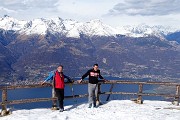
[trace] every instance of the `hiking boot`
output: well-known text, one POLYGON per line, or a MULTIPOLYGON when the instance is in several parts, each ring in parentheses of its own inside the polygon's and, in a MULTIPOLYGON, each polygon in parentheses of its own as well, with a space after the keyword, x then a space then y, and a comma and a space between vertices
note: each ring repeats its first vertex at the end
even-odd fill
POLYGON ((65 110, 62 108, 60 108, 59 112, 63 112, 65 110))
POLYGON ((88 108, 91 108, 92 107, 92 103, 90 103, 88 108))
POLYGON ((93 108, 97 108, 96 104, 95 104, 91 107, 93 108))
POLYGON ((96 108, 97 107, 96 103, 93 103, 93 108, 96 108))

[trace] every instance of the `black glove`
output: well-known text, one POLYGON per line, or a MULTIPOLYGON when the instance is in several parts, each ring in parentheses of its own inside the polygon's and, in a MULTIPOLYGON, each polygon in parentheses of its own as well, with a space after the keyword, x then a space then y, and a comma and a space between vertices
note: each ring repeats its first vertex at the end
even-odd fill
POLYGON ((71 79, 71 83, 74 83, 75 80, 71 79))

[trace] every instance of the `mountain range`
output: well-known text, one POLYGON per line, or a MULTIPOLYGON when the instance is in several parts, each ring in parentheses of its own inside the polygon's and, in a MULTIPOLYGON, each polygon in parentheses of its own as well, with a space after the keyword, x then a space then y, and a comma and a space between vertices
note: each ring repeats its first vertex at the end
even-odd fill
POLYGON ((9 16, 5 15, 4 17, 0 18, 0 28, 6 30, 10 30, 15 31, 20 34, 27 35, 31 35, 35 34, 44 35, 48 33, 49 32, 53 34, 59 33, 64 36, 69 37, 80 38, 80 34, 84 34, 90 37, 93 36, 115 36, 119 34, 121 35, 125 35, 131 37, 145 37, 150 35, 157 36, 162 36, 179 31, 177 29, 169 27, 157 26, 153 26, 153 27, 143 24, 136 26, 126 26, 118 27, 114 28, 101 22, 100 20, 92 20, 88 22, 84 23, 69 19, 64 20, 60 17, 48 19, 41 18, 28 21, 22 20, 18 20, 9 16))
POLYGON ((46 77, 48 72, 55 69, 59 64, 63 64, 65 68, 64 72, 73 77, 81 76, 84 73, 91 68, 94 63, 99 63, 103 75, 123 77, 124 78, 148 78, 160 80, 172 80, 180 78, 180 66, 179 68, 180 60, 180 29, 175 29, 170 27, 156 26, 150 26, 143 24, 136 26, 129 26, 117 27, 115 28, 105 24, 99 20, 93 20, 84 23, 69 19, 64 20, 60 17, 48 19, 42 18, 27 21, 23 20, 18 20, 12 17, 6 15, 0 19, 0 77, 3 82, 10 82, 14 79, 14 82, 21 81, 33 81, 31 82, 42 80, 46 77))

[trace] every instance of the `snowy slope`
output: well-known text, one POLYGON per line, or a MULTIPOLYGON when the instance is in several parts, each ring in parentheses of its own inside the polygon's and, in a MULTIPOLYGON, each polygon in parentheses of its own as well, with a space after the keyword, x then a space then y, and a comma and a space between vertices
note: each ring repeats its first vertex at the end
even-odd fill
POLYGON ((98 19, 96 20, 92 20, 89 22, 84 23, 80 30, 81 32, 89 36, 93 36, 97 35, 102 36, 113 36, 119 33, 118 32, 115 28, 114 28, 108 25, 104 24, 99 20, 98 19))
POLYGON ((128 26, 118 27, 116 28, 119 32, 120 33, 124 35, 126 35, 132 37, 145 37, 151 35, 153 35, 161 38, 165 37, 163 36, 173 32, 177 31, 178 30, 170 27, 156 26, 152 26, 152 27, 145 24, 141 24, 137 26, 128 26))
POLYGON ((40 18, 42 19, 35 19, 31 21, 27 21, 27 22, 24 26, 24 27, 19 30, 19 33, 23 34, 22 33, 29 35, 34 34, 38 34, 45 35, 47 32, 48 31, 52 33, 52 34, 57 33, 63 33, 65 32, 63 23, 61 22, 64 21, 60 18, 54 18, 54 20, 50 19, 46 19, 40 18))
POLYGON ((136 26, 125 26, 114 28, 110 26, 105 24, 99 20, 93 20, 84 23, 69 19, 64 20, 58 17, 56 18, 47 19, 43 18, 35 19, 29 21, 19 20, 13 18, 6 15, 5 17, 0 18, 0 28, 6 30, 13 30, 23 34, 31 35, 32 34, 39 34, 44 35, 48 33, 46 32, 51 32, 52 34, 59 33, 68 37, 72 37, 79 38, 81 33, 91 37, 92 36, 116 36, 116 34, 127 35, 125 36, 136 37, 145 37, 149 35, 153 35, 159 37, 163 37, 163 36, 168 34, 169 33, 174 32, 178 29, 169 28, 171 27, 155 26, 150 26, 143 24, 136 26))
POLYGON ((79 28, 80 30, 80 27, 84 24, 79 22, 78 22, 74 20, 70 20, 72 19, 68 20, 64 20, 63 23, 67 32, 66 36, 68 37, 72 37, 79 38, 80 32, 79 28))
POLYGON ((27 21, 22 20, 18 20, 8 16, 4 16, 3 18, 0 18, 0 28, 6 30, 12 30, 16 31, 22 29, 27 22, 27 21))
POLYGON ((24 110, 20 110, 14 111, 11 115, 0 118, 2 120, 180 120, 180 107, 172 105, 170 102, 156 101, 144 101, 144 104, 141 105, 133 103, 132 101, 126 100, 115 100, 106 103, 98 108, 87 108, 88 104, 82 104, 75 106, 66 106, 65 109, 67 110, 62 113, 58 111, 53 111, 49 109, 40 109, 24 110))

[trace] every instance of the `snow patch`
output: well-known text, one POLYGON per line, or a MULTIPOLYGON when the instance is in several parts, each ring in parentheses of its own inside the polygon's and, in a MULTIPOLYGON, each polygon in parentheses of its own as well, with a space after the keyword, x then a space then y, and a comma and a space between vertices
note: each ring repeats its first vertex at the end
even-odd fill
POLYGON ((66 110, 64 112, 54 111, 53 111, 49 109, 41 109, 21 110, 13 111, 12 115, 6 116, 1 118, 1 120, 53 120, 103 120, 153 120, 179 120, 180 118, 180 107, 172 105, 170 102, 158 101, 144 101, 144 104, 135 104, 134 102, 127 100, 114 100, 105 103, 97 108, 88 108, 88 104, 82 104, 66 106, 65 107, 66 110))

